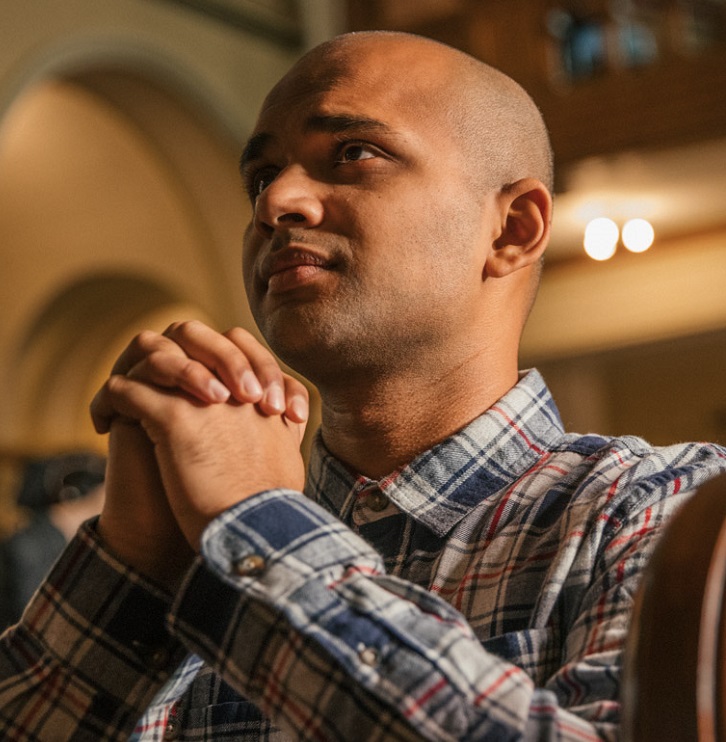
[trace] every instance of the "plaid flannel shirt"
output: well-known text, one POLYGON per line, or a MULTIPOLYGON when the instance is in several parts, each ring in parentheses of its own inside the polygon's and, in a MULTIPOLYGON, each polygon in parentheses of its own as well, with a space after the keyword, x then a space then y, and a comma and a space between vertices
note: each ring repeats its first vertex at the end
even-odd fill
POLYGON ((0 649, 0 737, 5 740, 258 740, 310 739, 319 740, 588 740, 617 738, 621 653, 638 578, 663 522, 694 488, 726 468, 726 449, 703 443, 654 448, 637 438, 565 435, 549 392, 537 372, 529 372, 506 396, 471 424, 379 483, 353 475, 318 443, 310 467, 308 499, 289 491, 262 492, 219 516, 205 531, 201 553, 176 597, 167 596, 118 561, 100 545, 90 524, 72 542, 14 630, 4 635, 0 649))

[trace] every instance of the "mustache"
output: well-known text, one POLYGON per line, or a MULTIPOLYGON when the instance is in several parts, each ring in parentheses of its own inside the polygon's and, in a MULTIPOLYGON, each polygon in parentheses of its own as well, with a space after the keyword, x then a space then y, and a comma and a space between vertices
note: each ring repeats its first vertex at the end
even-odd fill
POLYGON ((279 252, 292 247, 299 248, 304 250, 308 248, 312 251, 328 254, 331 254, 339 250, 338 239, 333 235, 327 235, 323 233, 317 232, 312 233, 308 230, 298 229, 300 230, 293 229, 282 232, 276 232, 272 237, 269 244, 269 253, 279 252))

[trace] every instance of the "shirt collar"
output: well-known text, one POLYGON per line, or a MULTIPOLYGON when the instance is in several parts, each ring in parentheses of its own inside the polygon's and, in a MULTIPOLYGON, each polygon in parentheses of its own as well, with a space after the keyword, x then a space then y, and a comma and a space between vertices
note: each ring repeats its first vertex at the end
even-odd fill
MULTIPOLYGON (((521 375, 519 382, 493 406, 462 429, 415 458, 410 464, 378 481, 377 485, 397 507, 440 536, 444 536, 477 504, 503 490, 519 478, 559 440, 564 432, 558 410, 542 377, 535 369, 521 375)), ((363 489, 372 485, 372 480, 354 474, 327 451, 318 432, 312 450, 306 491, 309 496, 344 520, 349 516, 356 495, 363 489)))

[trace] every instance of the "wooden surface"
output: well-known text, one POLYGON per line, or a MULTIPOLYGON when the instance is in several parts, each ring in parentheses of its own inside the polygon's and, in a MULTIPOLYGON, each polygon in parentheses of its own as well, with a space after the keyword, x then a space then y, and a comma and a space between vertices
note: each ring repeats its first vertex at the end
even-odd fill
POLYGON ((705 484, 671 521, 645 571, 631 626, 626 650, 622 697, 623 707, 623 740, 631 742, 681 742, 726 740, 726 635, 724 592, 726 577, 726 475, 705 484))

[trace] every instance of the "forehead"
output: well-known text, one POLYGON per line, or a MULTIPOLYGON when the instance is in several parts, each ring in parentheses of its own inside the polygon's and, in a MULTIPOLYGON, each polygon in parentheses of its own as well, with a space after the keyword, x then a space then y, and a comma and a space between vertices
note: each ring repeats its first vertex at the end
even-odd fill
POLYGON ((257 121, 256 132, 266 131, 284 124, 298 126, 311 117, 341 115, 384 122, 392 128, 417 128, 422 123, 426 129, 437 125, 445 119, 442 114, 448 105, 442 101, 438 81, 442 71, 439 67, 434 74, 421 74, 421 64, 403 74, 397 69, 393 60, 379 54, 367 54, 352 62, 348 59, 314 60, 297 66, 277 84, 266 98, 257 121))

